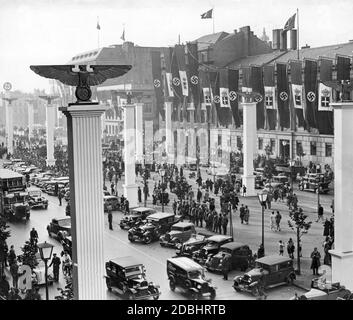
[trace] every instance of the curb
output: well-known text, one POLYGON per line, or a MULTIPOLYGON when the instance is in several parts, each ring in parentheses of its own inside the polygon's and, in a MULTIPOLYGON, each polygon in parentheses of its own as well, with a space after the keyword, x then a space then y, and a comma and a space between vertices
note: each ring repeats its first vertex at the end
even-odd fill
POLYGON ((293 286, 297 287, 298 288, 306 291, 310 291, 311 289, 299 284, 293 282, 293 286))

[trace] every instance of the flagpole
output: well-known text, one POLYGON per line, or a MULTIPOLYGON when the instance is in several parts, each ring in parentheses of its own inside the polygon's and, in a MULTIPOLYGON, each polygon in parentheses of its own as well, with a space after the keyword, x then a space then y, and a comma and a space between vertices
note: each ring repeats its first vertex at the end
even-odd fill
POLYGON ((299 52, 300 48, 299 43, 299 11, 297 7, 297 58, 299 61, 299 52))
MULTIPOLYGON (((98 48, 98 50, 100 46, 100 42, 99 35, 100 29, 97 28, 97 36, 98 48)), ((97 15, 97 26, 99 26, 99 18, 97 15)))
POLYGON ((212 7, 212 13, 213 27, 213 35, 215 32, 215 22, 214 15, 215 17, 214 11, 214 7, 212 7))

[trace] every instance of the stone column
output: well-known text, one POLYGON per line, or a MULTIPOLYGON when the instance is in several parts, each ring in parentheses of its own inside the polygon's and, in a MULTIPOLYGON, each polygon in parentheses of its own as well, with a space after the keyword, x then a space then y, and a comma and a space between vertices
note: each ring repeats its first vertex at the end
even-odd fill
POLYGON ((143 129, 143 103, 136 103, 136 109, 135 107, 136 112, 135 117, 136 135, 136 159, 139 163, 143 163, 143 158, 144 154, 143 149, 143 138, 144 134, 143 129))
POLYGON ((7 147, 8 153, 14 154, 13 153, 14 149, 13 148, 13 111, 11 103, 12 102, 6 101, 5 100, 6 117, 6 121, 7 141, 7 147))
POLYGON ((34 117, 33 103, 32 102, 28 102, 28 120, 29 138, 29 142, 30 144, 30 140, 33 135, 33 131, 34 117))
POLYGON ((353 117, 353 102, 332 103, 334 110, 334 144, 335 148, 334 155, 334 171, 335 175, 334 184, 334 203, 335 207, 334 222, 334 250, 330 250, 332 258, 332 282, 338 282, 353 292, 353 279, 352 275, 353 265, 353 199, 352 195, 353 185, 353 150, 351 146, 353 131, 352 121, 353 117))
POLYGON ((243 130, 243 138, 244 166, 244 170, 242 178, 242 183, 247 187, 246 196, 256 196, 255 187, 254 165, 253 165, 255 142, 257 132, 256 123, 256 102, 243 102, 243 115, 244 119, 243 130))
POLYGON ((165 104, 165 113, 166 133, 166 151, 168 159, 167 163, 172 164, 174 164, 175 159, 174 158, 174 149, 175 151, 174 144, 174 137, 172 125, 172 102, 166 101, 165 104))
POLYGON ((196 138, 195 129, 192 127, 188 129, 188 163, 196 163, 196 138))
POLYGON ((70 198, 73 248, 73 284, 75 299, 80 300, 102 300, 106 299, 104 248, 104 219, 103 196, 101 125, 101 116, 105 111, 107 107, 96 103, 86 103, 84 104, 71 104, 67 107, 59 108, 67 117, 70 187, 70 198))
POLYGON ((177 131, 178 136, 177 151, 178 158, 177 159, 177 163, 180 167, 180 165, 184 165, 186 163, 185 160, 185 138, 184 129, 182 128, 178 128, 177 131))
POLYGON ((135 104, 124 104, 125 111, 124 122, 124 151, 125 173, 125 184, 123 185, 124 191, 124 196, 128 199, 129 203, 129 207, 134 207, 138 206, 137 187, 135 179, 136 178, 135 169, 135 137, 134 118, 135 104))
POLYGON ((54 166, 55 164, 54 151, 54 140, 55 120, 55 116, 56 110, 54 106, 50 103, 48 102, 46 110, 46 128, 47 132, 46 136, 47 150, 47 157, 46 162, 47 166, 54 166))

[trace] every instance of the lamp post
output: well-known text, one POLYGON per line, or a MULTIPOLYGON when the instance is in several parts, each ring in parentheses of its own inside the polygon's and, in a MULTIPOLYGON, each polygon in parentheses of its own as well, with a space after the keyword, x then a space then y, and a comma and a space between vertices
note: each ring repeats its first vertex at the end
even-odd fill
MULTIPOLYGON (((320 191, 321 185, 320 178, 318 175, 316 179, 317 185, 317 190, 316 188, 317 196, 317 211, 319 214, 320 200, 320 191)), ((316 169, 317 174, 321 168, 320 164, 317 164, 316 169)))
POLYGON ((106 185, 105 181, 106 167, 106 162, 107 158, 106 155, 103 155, 103 159, 102 157, 103 163, 103 186, 105 190, 106 185))
POLYGON ((285 146, 287 145, 287 141, 286 140, 282 140, 283 152, 283 160, 285 163, 285 146))
POLYGON ((232 209, 231 202, 229 202, 228 205, 229 214, 230 218, 229 216, 230 230, 230 235, 233 239, 234 240, 233 224, 232 219, 232 209))
POLYGON ((258 194, 259 201, 262 207, 262 240, 263 254, 265 255, 264 238, 264 202, 266 202, 267 198, 267 193, 262 193, 258 194))
POLYGON ((52 253, 53 249, 54 246, 52 244, 46 242, 37 244, 39 250, 41 259, 44 261, 45 265, 45 277, 46 295, 46 300, 49 300, 48 285, 48 278, 47 280, 48 274, 48 268, 47 263, 51 258, 52 253))
POLYGON ((293 168, 295 164, 295 160, 291 159, 293 160, 289 160, 290 170, 291 168, 290 172, 291 178, 291 189, 293 194, 293 168))
POLYGON ((162 178, 162 196, 161 200, 162 204, 162 212, 164 212, 164 191, 163 189, 164 183, 165 169, 160 169, 160 171, 159 172, 162 178))

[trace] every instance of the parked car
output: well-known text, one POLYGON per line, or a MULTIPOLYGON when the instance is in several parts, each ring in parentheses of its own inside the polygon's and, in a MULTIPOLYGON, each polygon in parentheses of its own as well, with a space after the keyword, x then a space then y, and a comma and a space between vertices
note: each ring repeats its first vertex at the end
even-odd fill
POLYGON ((179 244, 184 242, 190 239, 191 235, 196 233, 195 226, 193 223, 185 222, 179 222, 171 226, 171 231, 168 232, 160 237, 160 244, 162 247, 166 246, 171 247, 175 247, 179 244))
POLYGON ((278 190, 283 188, 283 183, 273 182, 271 183, 266 183, 263 189, 263 192, 273 193, 275 191, 273 190, 278 190))
POLYGON ((189 240, 188 240, 182 244, 177 244, 176 247, 176 255, 178 256, 182 256, 192 258, 193 253, 203 247, 207 242, 207 238, 213 236, 213 233, 205 231, 201 232, 203 233, 192 234, 189 240))
POLYGON ((141 241, 148 244, 155 240, 158 240, 160 236, 164 234, 169 231, 172 225, 180 221, 180 217, 176 216, 172 213, 158 212, 147 217, 146 223, 139 226, 131 228, 128 232, 128 237, 129 241, 133 242, 137 240, 137 241, 141 241))
POLYGON ((234 239, 230 236, 224 235, 214 235, 208 238, 207 239, 205 245, 203 246, 198 250, 193 253, 192 258, 192 259, 201 264, 205 263, 207 258, 217 253, 222 245, 226 243, 234 241, 232 240, 234 239))
POLYGON ((272 255, 270 256, 266 256, 255 261, 255 268, 249 271, 241 276, 236 276, 233 280, 233 288, 237 291, 245 291, 250 293, 257 297, 258 293, 258 280, 261 275, 261 269, 263 269, 264 276, 265 288, 269 288, 280 285, 285 284, 292 284, 296 278, 295 271, 293 265, 293 259, 277 255, 272 255))
POLYGON ((6 219, 11 220, 9 221, 14 220, 18 221, 24 219, 29 220, 30 216, 30 207, 28 203, 28 193, 26 192, 15 192, 13 193, 9 193, 4 196, 3 197, 3 213, 6 219))
POLYGON ((108 206, 110 206, 112 211, 115 211, 119 209, 120 207, 120 205, 118 197, 109 195, 111 196, 105 196, 103 197, 104 205, 104 211, 107 212, 108 210, 108 206))
POLYGON ((245 271, 249 266, 252 256, 252 252, 248 246, 238 242, 230 242, 221 246, 219 252, 206 260, 205 266, 208 271, 214 271, 221 272, 222 270, 221 260, 224 254, 230 258, 229 271, 236 269, 240 269, 241 271, 245 271))
POLYGON ((145 268, 143 264, 134 257, 129 256, 125 257, 120 257, 111 260, 105 264, 106 272, 106 284, 109 291, 114 290, 127 300, 138 300, 152 298, 156 300, 158 299, 160 295, 159 286, 151 282, 147 281, 145 268))
POLYGON ((324 194, 329 192, 329 186, 331 182, 331 180, 323 174, 317 173, 310 173, 312 174, 308 174, 301 178, 300 182, 299 183, 299 190, 304 191, 311 191, 317 193, 319 192, 324 194))
POLYGON ((56 237, 60 241, 66 237, 71 235, 71 218, 66 218, 68 217, 60 218, 62 217, 58 218, 53 218, 50 223, 47 227, 47 232, 48 230, 49 237, 56 237))
POLYGON ((353 295, 350 290, 346 289, 345 287, 340 285, 340 283, 334 283, 323 281, 319 278, 313 278, 311 284, 311 290, 299 296, 292 297, 290 300, 353 300, 353 295))
POLYGON ((43 197, 42 194, 41 190, 36 188, 29 188, 28 191, 28 203, 31 209, 36 208, 40 208, 47 209, 48 207, 48 200, 43 197))
POLYGON ((176 257, 167 259, 167 272, 169 283, 170 289, 174 292, 177 286, 179 288, 190 296, 192 300, 196 300, 204 296, 209 296, 213 300, 216 296, 216 287, 212 286, 209 280, 205 280, 204 268, 200 265, 189 258, 185 257, 176 257))
POLYGON ((151 208, 145 207, 139 207, 131 209, 130 210, 130 214, 126 216, 123 217, 120 222, 120 228, 123 229, 129 229, 133 227, 138 220, 144 220, 150 215, 157 212, 156 211, 156 210, 151 208))

